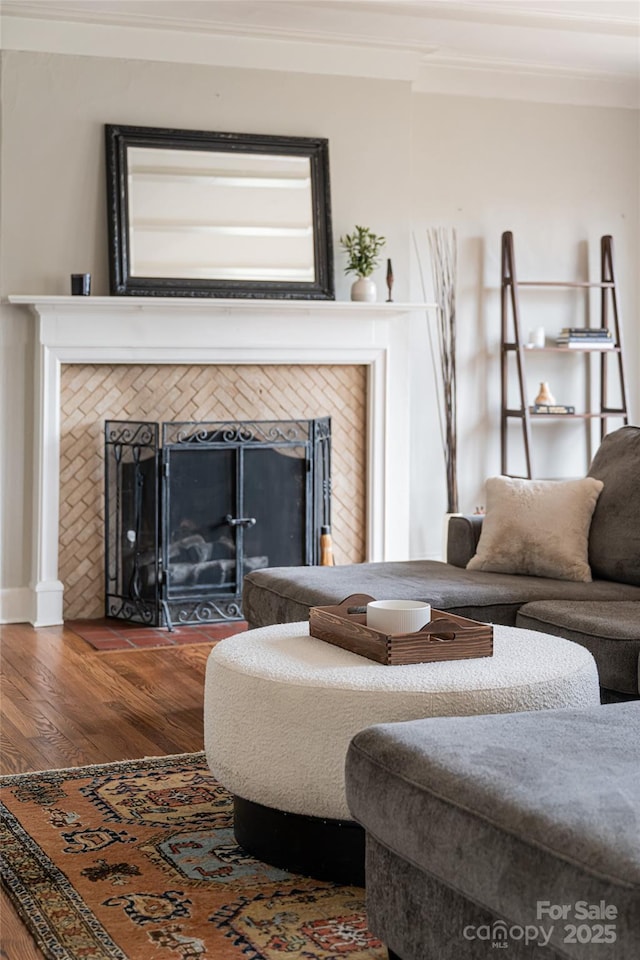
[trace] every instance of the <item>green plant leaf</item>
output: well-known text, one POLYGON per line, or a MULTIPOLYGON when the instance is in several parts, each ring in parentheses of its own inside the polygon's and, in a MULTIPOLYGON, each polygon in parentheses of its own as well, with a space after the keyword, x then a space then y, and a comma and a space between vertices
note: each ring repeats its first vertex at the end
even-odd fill
POLYGON ((361 277, 369 277, 378 265, 378 256, 386 242, 386 237, 374 234, 368 227, 356 225, 354 232, 340 237, 340 242, 347 254, 347 264, 345 268, 345 273, 353 273, 361 277))

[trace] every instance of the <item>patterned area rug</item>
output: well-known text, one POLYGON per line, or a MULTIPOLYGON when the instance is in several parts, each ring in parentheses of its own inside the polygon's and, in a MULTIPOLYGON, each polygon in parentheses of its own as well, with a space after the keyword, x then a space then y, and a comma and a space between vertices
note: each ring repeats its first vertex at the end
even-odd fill
POLYGON ((246 855, 233 841, 231 797, 211 775, 200 753, 2 777, 2 882, 44 956, 58 960, 201 960, 206 957, 221 960, 386 960, 386 951, 367 929, 363 889, 309 879, 273 868, 246 855))

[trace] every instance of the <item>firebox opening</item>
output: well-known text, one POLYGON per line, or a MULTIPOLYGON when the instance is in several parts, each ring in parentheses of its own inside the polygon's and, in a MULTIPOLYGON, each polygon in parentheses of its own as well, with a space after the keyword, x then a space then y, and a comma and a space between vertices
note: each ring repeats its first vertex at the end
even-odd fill
POLYGON ((243 577, 249 572, 263 567, 313 564, 319 561, 321 526, 330 525, 331 485, 330 468, 331 418, 327 417, 312 420, 157 424, 137 421, 105 421, 106 615, 156 626, 242 619, 241 598, 243 577))

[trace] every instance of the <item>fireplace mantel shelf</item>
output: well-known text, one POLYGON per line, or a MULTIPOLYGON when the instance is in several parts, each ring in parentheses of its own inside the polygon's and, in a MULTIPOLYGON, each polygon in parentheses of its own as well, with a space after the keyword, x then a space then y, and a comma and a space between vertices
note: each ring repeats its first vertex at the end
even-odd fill
POLYGON ((174 311, 178 308, 194 313, 208 313, 220 311, 228 313, 278 314, 307 313, 325 316, 344 311, 354 317, 375 314, 386 317, 424 309, 437 309, 437 304, 426 302, 412 303, 389 301, 371 303, 351 301, 323 300, 228 298, 209 298, 98 296, 53 296, 17 294, 8 296, 8 302, 17 305, 31 306, 35 309, 60 310, 86 313, 101 312, 105 309, 127 312, 174 311))
POLYGON ((10 295, 9 304, 22 309, 35 325, 34 387, 35 489, 33 518, 34 538, 30 610, 24 617, 37 626, 61 623, 63 586, 58 577, 60 434, 60 381, 62 364, 310 364, 358 364, 367 366, 367 559, 373 561, 405 559, 409 556, 410 400, 410 353, 427 350, 426 325, 412 326, 413 318, 438 309, 434 303, 415 303, 248 299, 10 295))
POLYGON ((45 296, 11 295, 8 302, 27 311, 26 317, 36 321, 36 340, 44 346, 59 352, 61 362, 259 362, 305 362, 328 363, 327 354, 342 350, 344 362, 353 362, 351 349, 376 346, 414 315, 436 306, 428 304, 378 303, 334 301, 150 297, 45 296))

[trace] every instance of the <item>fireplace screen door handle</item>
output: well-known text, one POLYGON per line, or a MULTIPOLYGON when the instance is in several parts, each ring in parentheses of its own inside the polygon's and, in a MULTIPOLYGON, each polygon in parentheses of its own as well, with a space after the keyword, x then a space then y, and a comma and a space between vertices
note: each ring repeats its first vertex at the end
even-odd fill
POLYGON ((225 518, 227 523, 231 526, 253 527, 256 523, 256 519, 252 517, 244 518, 235 518, 230 515, 232 514, 227 514, 225 518))

